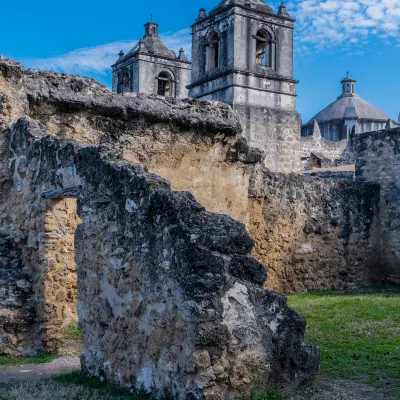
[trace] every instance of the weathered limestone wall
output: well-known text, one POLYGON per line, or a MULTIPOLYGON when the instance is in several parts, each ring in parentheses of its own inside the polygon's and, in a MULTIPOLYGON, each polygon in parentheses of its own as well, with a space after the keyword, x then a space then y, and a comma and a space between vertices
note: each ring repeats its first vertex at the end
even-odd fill
POLYGON ((77 282, 76 269, 74 259, 75 254, 74 247, 74 239, 75 231, 81 219, 77 216, 77 206, 75 198, 50 199, 50 212, 46 215, 45 226, 46 257, 49 267, 45 287, 45 291, 48 305, 55 323, 56 331, 60 325, 67 324, 78 320, 76 311, 77 295, 77 282))
MULTIPOLYGON (((262 149, 265 153, 264 165, 269 169, 273 171, 288 173, 301 170, 300 141, 300 131, 301 121, 299 113, 291 108, 283 109, 280 107, 257 107, 258 100, 255 95, 251 106, 244 106, 240 104, 234 104, 234 109, 239 117, 241 123, 243 127, 243 133, 249 144, 253 147, 262 149)), ((242 96, 248 100, 252 95, 242 96)))
MULTIPOLYGON (((377 190, 375 185, 333 182, 269 173, 262 168, 263 152, 249 147, 240 137, 241 128, 231 108, 223 104, 193 100, 173 101, 142 95, 115 95, 91 79, 46 72, 27 70, 9 60, 0 59, 0 65, 7 68, 6 76, 0 74, 0 92, 4 98, 0 139, 0 225, 10 236, 21 253, 21 266, 27 271, 32 288, 32 296, 38 298, 32 331, 39 332, 28 346, 55 350, 60 340, 60 326, 75 317, 73 306, 75 299, 75 267, 72 255, 72 235, 77 223, 75 199, 42 198, 42 194, 67 176, 66 171, 55 174, 60 169, 58 160, 67 160, 73 166, 75 157, 70 145, 64 153, 53 152, 57 158, 46 158, 33 146, 29 155, 37 160, 31 165, 13 153, 15 145, 23 147, 21 143, 10 143, 8 125, 24 114, 36 120, 38 133, 42 127, 55 138, 80 139, 84 145, 100 144, 113 148, 121 159, 146 165, 150 171, 169 179, 174 190, 190 191, 207 211, 227 214, 244 223, 256 240, 253 256, 265 264, 270 271, 266 287, 287 292, 315 289, 328 289, 370 282, 375 276, 373 269, 379 269, 379 264, 373 264, 379 252, 376 247, 377 190), (8 163, 10 147, 12 163, 8 163)), ((63 187, 72 188, 80 184, 72 167, 63 187)))
POLYGON ((357 135, 355 142, 355 150, 357 155, 356 168, 356 179, 361 182, 374 182, 379 183, 381 187, 380 208, 380 255, 381 255, 379 272, 382 281, 399 284, 400 282, 400 128, 388 130, 357 135))
POLYGON ((25 136, 21 135, 29 129, 37 138, 44 135, 37 124, 25 118, 12 125, 11 132, 9 165, 12 178, 12 186, 8 193, 6 201, 2 203, 2 218, 3 224, 7 223, 10 235, 21 250, 21 268, 28 276, 27 280, 31 286, 32 296, 35 300, 34 305, 35 317, 30 326, 31 340, 26 340, 23 347, 25 351, 56 351, 62 338, 61 329, 62 324, 76 318, 75 306, 76 298, 76 275, 74 263, 74 250, 73 241, 74 231, 79 220, 76 214, 76 203, 73 199, 55 200, 42 197, 43 192, 52 188, 62 178, 67 186, 74 182, 73 170, 69 171, 71 176, 68 180, 65 173, 62 177, 57 172, 59 164, 70 155, 62 149, 56 154, 51 147, 46 155, 34 145, 29 146, 25 136))
POLYGON ((372 184, 358 184, 351 182, 303 177, 295 175, 274 174, 267 171, 261 171, 251 183, 249 193, 251 197, 249 208, 250 222, 247 229, 257 242, 252 254, 269 269, 269 278, 266 282, 266 288, 286 293, 316 290, 341 289, 371 283, 376 278, 379 259, 377 249, 379 245, 379 228, 377 219, 379 198, 379 186, 372 184))
MULTIPOLYGON (((64 196, 72 192, 71 187, 78 188, 78 213, 82 220, 75 234, 76 257, 78 277, 78 315, 84 338, 82 362, 85 373, 91 376, 102 376, 121 385, 145 390, 159 396, 169 393, 180 398, 244 398, 260 382, 260 389, 271 385, 292 388, 305 384, 313 378, 318 368, 317 349, 304 344, 305 318, 288 309, 285 296, 263 290, 266 269, 250 256, 254 242, 246 232, 244 225, 227 216, 209 213, 187 192, 172 192, 168 181, 146 171, 142 165, 121 161, 119 152, 111 146, 81 148, 81 144, 71 141, 63 142, 40 131, 34 121, 24 118, 14 124, 11 144, 14 157, 12 172, 17 171, 21 188, 29 187, 37 202, 36 193, 46 197, 64 196), (18 169, 17 160, 23 159, 28 167, 24 170, 18 169)), ((54 200, 47 200, 54 214, 65 210, 66 203, 54 205, 54 200)), ((45 291, 46 302, 53 294, 45 291)), ((47 227, 51 232, 51 224, 46 217, 47 227)))
POLYGON ((21 249, 15 243, 8 232, 1 231, 0 234, 0 331, 0 354, 14 354, 16 350, 21 348, 20 354, 26 354, 22 349, 25 344, 31 342, 33 338, 32 326, 35 320, 35 311, 29 272, 23 268, 21 256, 21 249))
POLYGON ((322 137, 318 123, 314 120, 313 130, 313 134, 310 136, 300 138, 300 148, 302 164, 302 169, 311 169, 316 166, 313 157, 317 157, 321 163, 320 168, 338 167, 337 166, 354 164, 354 155, 352 151, 352 141, 346 140, 342 140, 338 142, 332 142, 322 137))

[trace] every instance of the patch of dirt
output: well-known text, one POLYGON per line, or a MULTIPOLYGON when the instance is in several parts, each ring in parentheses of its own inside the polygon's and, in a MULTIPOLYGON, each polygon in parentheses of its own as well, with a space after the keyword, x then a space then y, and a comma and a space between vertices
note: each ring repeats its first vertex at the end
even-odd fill
POLYGON ((370 385, 351 382, 340 379, 325 378, 321 377, 311 387, 292 397, 288 400, 394 400, 398 392, 394 389, 376 389, 370 385))
POLYGON ((79 357, 81 352, 82 346, 82 342, 74 340, 64 340, 64 341, 58 351, 58 354, 62 357, 79 357))
POLYGON ((74 356, 72 357, 64 357, 53 360, 51 363, 45 364, 32 364, 13 366, 0 369, 0 383, 10 383, 36 380, 46 378, 71 372, 76 370, 80 370, 81 366, 79 357, 74 356))

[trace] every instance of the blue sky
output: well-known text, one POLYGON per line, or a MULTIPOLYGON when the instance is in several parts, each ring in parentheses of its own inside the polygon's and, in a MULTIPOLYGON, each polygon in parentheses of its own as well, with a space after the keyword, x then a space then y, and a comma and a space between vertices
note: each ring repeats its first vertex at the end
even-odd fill
MULTIPOLYGON (((0 54, 10 57, 22 62, 27 66, 80 74, 93 77, 109 86, 111 82, 109 66, 116 60, 119 49, 128 50, 143 34, 143 25, 154 13, 154 20, 160 24, 160 32, 167 45, 177 51, 182 45, 189 53, 191 40, 189 27, 196 17, 199 8, 204 7, 209 10, 217 4, 219 0, 153 0, 148 2, 135 0, 120 0, 113 3, 103 0, 56 2, 48 0, 33 1, 21 0, 17 2, 3 2, 0 29, 0 54)), ((295 45, 295 78, 301 81, 298 87, 298 108, 305 122, 340 94, 340 81, 348 69, 357 82, 357 92, 366 100, 380 108, 396 120, 400 111, 400 72, 400 0, 289 0, 286 4, 291 15, 297 19, 295 45)), ((277 10, 280 1, 266 1, 277 10)))

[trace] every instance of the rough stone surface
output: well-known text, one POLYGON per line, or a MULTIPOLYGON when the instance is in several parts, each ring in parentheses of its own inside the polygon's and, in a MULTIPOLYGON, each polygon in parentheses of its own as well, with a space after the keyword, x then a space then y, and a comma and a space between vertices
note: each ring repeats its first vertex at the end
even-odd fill
POLYGON ((24 344, 32 339, 30 335, 35 318, 34 310, 34 302, 32 296, 32 292, 31 277, 28 270, 23 267, 21 256, 21 249, 14 242, 7 232, 0 231, 0 354, 12 354, 24 344))
POLYGON ((315 171, 311 172, 308 172, 303 175, 307 176, 316 177, 324 179, 330 179, 341 180, 354 181, 355 179, 355 175, 354 171, 315 171))
POLYGON ((287 293, 314 290, 341 289, 371 283, 377 278, 379 261, 379 223, 378 218, 379 186, 372 184, 357 184, 353 182, 304 177, 292 174, 286 175, 262 171, 250 185, 249 193, 251 197, 249 208, 250 221, 249 232, 256 241, 254 256, 268 268, 270 274, 265 287, 287 293))
POLYGON ((374 132, 357 136, 355 143, 355 148, 358 155, 356 166, 356 179, 361 182, 375 182, 381 185, 380 207, 380 268, 381 280, 398 284, 400 283, 400 237, 399 233, 400 223, 400 128, 396 129, 374 132))
MULTIPOLYGON (((32 347, 54 351, 59 344, 61 326, 75 317, 73 304, 76 299, 75 276, 72 244, 75 227, 80 221, 76 215, 76 200, 72 196, 78 196, 82 188, 73 165, 75 156, 70 143, 56 158, 45 158, 40 163, 42 174, 38 174, 39 166, 13 154, 14 146, 21 147, 21 143, 10 140, 10 132, 28 122, 28 118, 13 124, 24 114, 36 120, 36 129, 30 122, 30 130, 41 136, 44 130, 56 139, 80 139, 84 146, 99 144, 112 150, 120 160, 143 164, 153 173, 168 179, 173 190, 189 191, 207 211, 225 214, 244 223, 256 242, 252 254, 269 269, 267 288, 289 292, 313 289, 330 289, 375 282, 375 271, 380 269, 379 258, 378 189, 376 185, 305 178, 296 175, 272 174, 263 168, 264 152, 251 147, 240 135, 241 127, 231 108, 223 103, 192 101, 172 101, 144 95, 115 95, 91 79, 25 69, 13 61, 0 58, 3 73, 0 77, 0 93, 2 98, 0 141, 0 225, 20 250, 22 265, 30 275, 36 315, 32 330, 36 333, 31 341, 25 341, 24 351, 32 347), (60 160, 69 167, 59 172, 60 160)), ((102 195, 95 203, 105 207, 110 199, 102 195)), ((134 211, 135 205, 129 201, 125 207, 134 211)))
POLYGON ((287 307, 286 297, 263 289, 266 269, 249 255, 254 243, 242 224, 225 215, 209 213, 187 192, 173 192, 168 181, 148 172, 142 165, 121 161, 113 146, 86 147, 75 141, 61 141, 53 136, 46 136, 31 119, 23 118, 14 124, 12 131, 13 172, 17 171, 21 188, 29 187, 34 200, 44 189, 64 190, 73 185, 82 187, 78 200, 78 213, 82 220, 75 233, 75 241, 78 282, 78 311, 84 342, 81 360, 85 374, 92 376, 105 376, 111 381, 130 387, 142 388, 159 396, 168 392, 179 398, 241 398, 249 393, 259 380, 264 387, 270 385, 295 388, 310 381, 318 370, 318 356, 315 348, 304 344, 305 319, 287 307), (23 159, 28 167, 22 171, 15 160, 23 159))

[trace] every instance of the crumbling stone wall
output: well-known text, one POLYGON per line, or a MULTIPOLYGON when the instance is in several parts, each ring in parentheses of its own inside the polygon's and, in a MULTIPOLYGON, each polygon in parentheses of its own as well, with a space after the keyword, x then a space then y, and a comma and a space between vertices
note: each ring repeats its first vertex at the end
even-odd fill
MULTIPOLYGON (((259 172, 263 154, 250 148, 237 139, 241 131, 238 121, 229 106, 212 102, 184 101, 168 101, 164 99, 133 94, 117 96, 108 92, 106 88, 89 79, 38 71, 21 71, 16 66, 19 79, 16 84, 21 95, 12 97, 12 109, 17 109, 16 104, 32 117, 38 120, 47 131, 60 137, 79 138, 86 144, 100 143, 111 143, 121 150, 123 159, 144 164, 153 172, 169 179, 174 190, 189 190, 207 210, 227 214, 245 223, 251 233, 258 229, 258 222, 250 222, 253 209, 250 182, 259 184, 258 192, 262 192, 264 181, 259 172)), ((325 246, 323 253, 316 252, 333 264, 338 264, 337 251, 325 246)), ((329 191, 320 193, 320 204, 336 202, 329 191)), ((358 196, 358 202, 346 202, 356 209, 348 211, 357 214, 363 200, 358 196)), ((309 181, 308 185, 310 192, 320 190, 320 184, 309 181)), ((287 228, 278 225, 276 229, 284 235, 287 228)), ((341 248, 341 239, 336 237, 335 248, 341 248)), ((339 264, 348 264, 344 252, 339 264)), ((319 285, 318 278, 314 287, 325 288, 327 283, 319 285)), ((365 235, 372 238, 376 233, 368 230, 365 235)), ((292 185, 291 181, 277 175, 283 179, 284 184, 292 185)), ((304 275, 296 273, 296 279, 303 279, 304 275)), ((344 210, 350 210, 343 201, 344 210)), ((329 215, 323 215, 323 219, 329 219, 329 215)), ((303 287, 300 281, 296 287, 303 287)), ((261 259, 265 256, 254 254, 261 259)), ((340 224, 345 219, 338 218, 340 224)), ((287 268, 283 263, 281 269, 287 268)), ((335 287, 334 280, 330 286, 335 287)))
MULTIPOLYGON (((167 180, 147 172, 143 165, 120 161, 121 154, 112 147, 86 147, 74 141, 63 142, 53 136, 46 136, 31 119, 23 118, 13 126, 11 146, 14 156, 12 172, 17 173, 21 188, 29 187, 34 200, 41 191, 41 198, 69 196, 75 191, 78 195, 78 213, 82 220, 75 234, 76 257, 78 276, 78 315, 84 339, 82 363, 85 373, 91 376, 102 376, 121 385, 145 390, 156 395, 170 394, 180 398, 242 398, 250 394, 255 385, 259 384, 261 389, 271 386, 294 388, 309 382, 319 368, 316 349, 304 343, 305 319, 289 309, 284 296, 263 290, 266 269, 249 255, 254 243, 242 224, 227 216, 209 213, 187 192, 173 192, 167 180), (16 160, 25 159, 26 169, 18 168, 16 160)), ((46 290, 46 305, 53 294, 46 290)))
POLYGON ((79 319, 76 312, 77 294, 77 281, 76 268, 74 260, 75 253, 74 246, 74 239, 75 231, 81 219, 77 216, 77 203, 75 198, 61 198, 59 199, 50 199, 50 212, 46 215, 45 224, 45 243, 46 259, 49 267, 47 273, 46 286, 45 288, 48 306, 50 308, 58 329, 59 325, 68 324, 79 319))
POLYGON ((285 293, 349 288, 373 282, 377 276, 379 257, 377 250, 379 246, 378 206, 379 202, 379 186, 372 184, 357 184, 353 182, 312 178, 293 175, 274 174, 268 171, 260 171, 251 182, 249 193, 251 197, 249 208, 250 219, 249 232, 256 241, 253 255, 269 269, 269 277, 265 287, 285 293))
POLYGON ((38 126, 26 117, 11 125, 10 156, 9 162, 12 185, 6 200, 2 205, 3 215, 3 224, 7 223, 10 235, 21 250, 21 265, 28 275, 34 302, 35 317, 30 328, 33 333, 31 340, 27 340, 23 346, 25 351, 56 351, 62 339, 61 328, 63 324, 77 318, 75 310, 76 298, 76 275, 74 261, 74 249, 73 242, 74 232, 79 219, 76 214, 76 200, 49 198, 43 197, 43 193, 52 188, 61 180, 66 185, 74 184, 76 178, 73 169, 58 170, 58 165, 68 158, 68 153, 62 149, 57 153, 49 149, 49 154, 44 154, 40 148, 28 145, 27 138, 18 134, 30 128, 34 135, 40 137, 44 135, 38 126))
POLYGON ((26 342, 31 342, 33 337, 32 326, 35 320, 35 310, 29 271, 23 268, 20 247, 15 244, 8 232, 0 231, 0 334, 0 354, 14 354, 16 349, 20 349, 19 353, 24 355, 27 353, 22 349, 26 342))
POLYGON ((357 135, 355 142, 355 150, 357 155, 356 168, 356 179, 360 182, 374 182, 379 183, 381 188, 380 205, 380 268, 376 271, 381 275, 379 280, 399 284, 400 282, 400 167, 400 128, 388 130, 357 135))
MULTIPOLYGON (((36 337, 38 345, 45 343, 46 350, 55 350, 60 340, 60 326, 73 317, 75 267, 72 256, 72 235, 77 223, 75 200, 56 197, 41 198, 44 191, 55 189, 52 185, 37 186, 40 181, 36 169, 13 155, 9 170, 10 132, 7 126, 25 114, 37 121, 37 129, 41 128, 56 138, 81 140, 84 145, 98 144, 112 146, 122 160, 144 164, 151 172, 167 178, 174 190, 190 191, 207 211, 227 214, 244 223, 256 240, 253 256, 270 269, 267 287, 275 290, 291 292, 313 289, 329 289, 370 282, 374 259, 377 239, 376 218, 378 213, 375 185, 349 183, 345 185, 281 174, 269 175, 263 168, 263 152, 249 147, 240 137, 241 128, 231 108, 223 104, 190 100, 182 101, 132 94, 122 96, 111 93, 103 86, 90 79, 68 75, 24 69, 13 61, 0 58, 0 64, 7 67, 7 76, 0 76, 0 93, 5 95, 2 129, 0 133, 0 226, 7 231, 21 250, 22 265, 30 271, 33 295, 39 299, 36 320, 42 331, 36 337), (299 256, 298 249, 309 242, 308 253, 299 256), (53 296, 48 302, 43 295, 49 291, 53 296), (57 294, 60 286, 65 292, 57 294), (372 254, 368 262, 365 254, 372 254)), ((53 159, 43 159, 45 182, 56 182, 67 174, 55 175, 59 164, 53 159)), ((79 187, 72 168, 65 187, 79 187)))
POLYGON ((321 163, 320 168, 328 168, 354 164, 355 158, 352 147, 354 134, 349 135, 351 140, 346 139, 336 142, 332 142, 322 137, 319 125, 315 120, 312 128, 313 134, 310 136, 305 137, 301 136, 300 140, 300 144, 302 165, 301 169, 311 169, 316 166, 313 158, 318 158, 320 163, 321 163))

